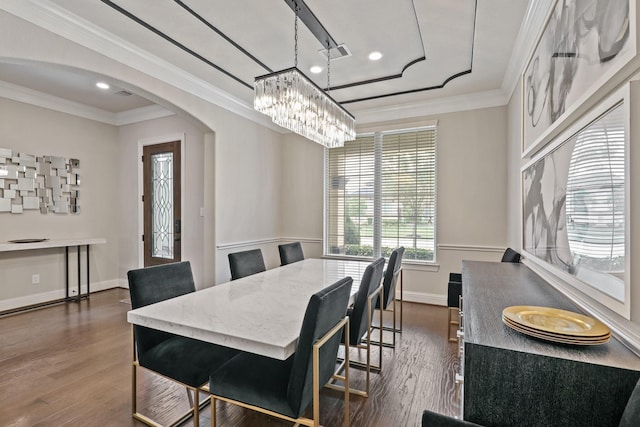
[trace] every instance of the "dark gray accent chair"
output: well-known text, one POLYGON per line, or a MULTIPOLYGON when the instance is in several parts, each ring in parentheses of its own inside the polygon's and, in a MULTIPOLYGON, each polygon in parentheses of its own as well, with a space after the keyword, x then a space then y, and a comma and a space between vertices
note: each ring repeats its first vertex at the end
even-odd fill
MULTIPOLYGON (((311 296, 305 313, 295 354, 283 361, 251 353, 241 353, 216 370, 212 371, 210 382, 212 426, 216 426, 216 401, 220 400, 257 410, 263 409, 271 414, 292 422, 302 422, 306 425, 315 422, 319 423, 319 389, 331 379, 336 377, 335 368, 342 329, 348 330, 348 320, 346 313, 353 281, 351 277, 346 277, 311 296), (313 405, 313 419, 301 418, 311 402, 313 405), (318 367, 318 388, 314 388, 314 366, 318 367), (319 360, 314 357, 317 347, 319 360)), ((349 424, 348 405, 349 399, 348 384, 345 380, 345 425, 349 424)))
MULTIPOLYGON (((199 421, 199 389, 207 383, 211 371, 215 366, 219 366, 237 354, 236 350, 153 329, 135 325, 133 331, 134 353, 132 382, 133 390, 133 417, 149 425, 155 425, 153 420, 137 411, 136 397, 137 393, 137 368, 142 367, 184 385, 188 391, 189 400, 193 391, 192 408, 182 419, 192 415, 196 427, 199 421)), ((135 309, 193 292, 195 287, 189 261, 131 270, 127 274, 132 308, 135 309)))
MULTIPOLYGON (((451 325, 459 325, 459 322, 452 319, 452 312, 460 309, 460 297, 462 294, 462 277, 460 273, 450 273, 448 285, 447 300, 449 310, 448 317, 448 331, 449 341, 453 342, 457 341, 457 337, 451 337, 451 325)), ((503 254, 500 262, 516 263, 520 263, 521 259, 521 254, 511 248, 507 248, 503 254)))
POLYGON ((519 263, 521 259, 521 254, 511 248, 507 248, 504 253, 502 259, 501 257, 501 262, 519 263))
POLYGON ((451 337, 451 327, 459 325, 459 321, 454 319, 453 320, 452 312, 460 310, 460 297, 462 294, 462 277, 460 273, 450 273, 447 291, 447 305, 449 309, 448 312, 448 340, 452 342, 458 341, 456 337, 451 337))
MULTIPOLYGON (((635 427, 640 426, 640 380, 633 390, 623 412, 618 427, 635 427)), ((422 417, 422 427, 476 427, 480 425, 470 422, 457 419, 440 414, 431 411, 425 410, 422 417)), ((531 402, 532 405, 536 405, 536 402, 531 402)), ((598 391, 594 390, 595 394, 598 391)))
MULTIPOLYGON (((370 361, 371 355, 371 338, 372 320, 375 309, 375 302, 378 298, 383 288, 381 283, 384 269, 385 259, 381 257, 368 265, 364 272, 353 304, 347 311, 350 321, 350 332, 348 341, 344 335, 341 342, 345 345, 345 353, 348 353, 348 347, 354 347, 366 350, 366 363, 351 360, 351 367, 365 368, 366 372, 365 391, 351 389, 351 393, 367 397, 369 392, 370 384, 370 372, 372 368, 377 371, 381 371, 382 351, 382 346, 378 342, 379 350, 379 361, 377 366, 372 366, 370 361)), ((342 390, 339 386, 331 387, 342 390)), ((341 369, 347 362, 343 362, 341 369)))
POLYGON ((279 253, 282 266, 286 265, 303 260, 304 260, 304 255, 302 247, 300 242, 292 242, 294 243, 283 244, 278 246, 279 253))
MULTIPOLYGON (((380 341, 383 346, 395 348, 396 342, 396 338, 395 333, 402 333, 402 301, 403 297, 402 292, 402 261, 405 250, 402 246, 392 251, 385 271, 384 272, 383 291, 384 303, 381 308, 379 297, 376 302, 376 309, 388 310, 391 305, 392 309, 388 311, 392 311, 393 315, 392 327, 386 327, 382 325, 380 327, 374 327, 374 329, 380 329, 380 341), (400 317, 400 324, 397 328, 396 319, 396 286, 400 282, 401 290, 400 317), (383 341, 383 331, 388 331, 393 333, 392 343, 387 343, 383 341)), ((378 342, 373 342, 377 344, 378 342)))
POLYGON ((231 280, 235 280, 261 272, 267 271, 266 270, 262 253, 260 249, 253 249, 255 250, 250 250, 228 254, 228 256, 231 274, 231 280))

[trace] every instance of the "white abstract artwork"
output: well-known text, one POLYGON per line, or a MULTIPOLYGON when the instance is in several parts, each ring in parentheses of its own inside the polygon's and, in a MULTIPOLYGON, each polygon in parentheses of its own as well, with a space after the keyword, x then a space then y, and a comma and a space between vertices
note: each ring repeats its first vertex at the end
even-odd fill
POLYGON ((619 104, 568 139, 556 148, 525 168, 523 174, 523 250, 552 266, 565 272, 621 301, 624 299, 625 247, 625 143, 624 108, 619 104))
POLYGON ((635 28, 631 25, 629 11, 629 0, 558 0, 540 38, 523 76, 523 147, 524 151, 540 138, 546 130, 603 84, 635 55, 630 42, 630 34, 635 28))

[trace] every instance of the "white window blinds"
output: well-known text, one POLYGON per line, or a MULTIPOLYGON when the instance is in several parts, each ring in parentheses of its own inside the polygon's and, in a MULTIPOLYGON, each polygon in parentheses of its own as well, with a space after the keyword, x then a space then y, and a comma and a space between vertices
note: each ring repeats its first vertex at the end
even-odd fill
POLYGON ((372 257, 389 256, 393 248, 405 246, 405 259, 433 261, 435 244, 435 207, 436 127, 406 131, 385 132, 359 137, 354 141, 347 142, 344 147, 327 150, 326 173, 326 226, 325 253, 332 254, 372 257))

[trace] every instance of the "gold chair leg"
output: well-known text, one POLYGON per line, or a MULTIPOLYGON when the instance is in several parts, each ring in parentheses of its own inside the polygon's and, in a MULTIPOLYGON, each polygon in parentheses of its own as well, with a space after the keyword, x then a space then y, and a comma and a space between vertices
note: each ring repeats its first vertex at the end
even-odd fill
POLYGON ((457 342, 457 338, 451 336, 451 326, 458 325, 459 323, 458 321, 452 320, 452 312, 459 310, 455 307, 449 307, 448 310, 448 321, 447 325, 448 331, 448 341, 451 342, 457 342))
POLYGON ((210 398, 211 412, 211 427, 215 427, 217 426, 216 413, 216 400, 215 398, 212 394, 210 398))
POLYGON ((193 391, 194 396, 193 401, 193 413, 194 427, 199 427, 199 408, 200 404, 199 397, 199 390, 196 388, 194 388, 193 391))
POLYGON ((403 305, 404 301, 403 290, 403 270, 400 270, 400 325, 399 330, 398 332, 402 333, 403 327, 403 305))

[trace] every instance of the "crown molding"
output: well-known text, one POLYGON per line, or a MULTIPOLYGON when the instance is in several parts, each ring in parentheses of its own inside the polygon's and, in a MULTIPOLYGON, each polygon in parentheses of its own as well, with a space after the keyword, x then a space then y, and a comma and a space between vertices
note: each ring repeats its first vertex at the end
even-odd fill
POLYGON ((116 118, 115 114, 107 111, 47 94, 27 88, 2 81, 0 81, 0 97, 40 107, 45 108, 104 123, 116 125, 116 118))
POLYGON ((163 118, 176 114, 158 105, 154 104, 154 105, 147 106, 133 109, 117 113, 115 113, 115 125, 119 126, 136 123, 148 120, 163 118))
POLYGON ((502 89, 506 95, 507 99, 511 98, 517 86, 529 58, 537 43, 538 37, 555 0, 530 0, 513 49, 510 60, 503 78, 502 89))
POLYGON ((398 105, 385 108, 380 108, 361 110, 351 113, 355 114, 358 125, 365 124, 370 124, 378 122, 404 119, 471 110, 483 108, 487 108, 506 105, 508 100, 503 91, 499 89, 490 91, 480 92, 430 100, 416 103, 398 105))
POLYGON ((19 2, 0 2, 0 9, 75 43, 169 84, 190 94, 280 133, 284 133, 283 129, 275 124, 266 116, 256 111, 244 101, 231 95, 208 82, 190 74, 175 65, 148 52, 86 20, 47 0, 23 0, 19 2))
POLYGON ((117 113, 111 112, 66 99, 54 96, 41 92, 6 82, 0 80, 0 97, 80 117, 116 126, 120 126, 174 115, 174 113, 158 105, 153 105, 129 110, 117 113))

